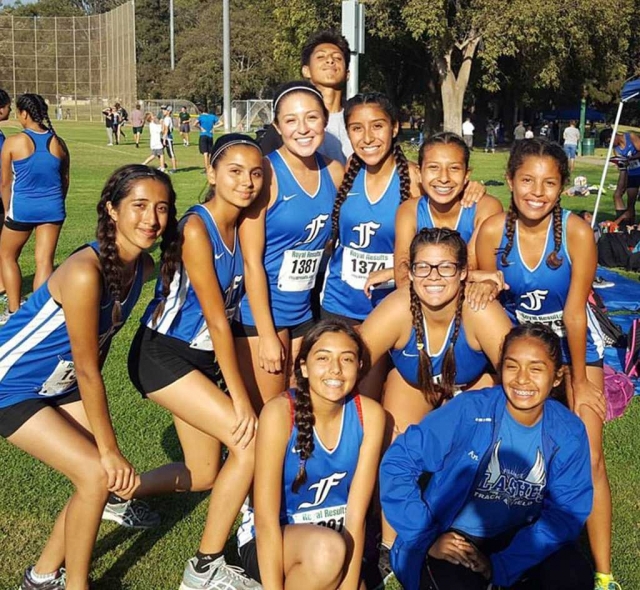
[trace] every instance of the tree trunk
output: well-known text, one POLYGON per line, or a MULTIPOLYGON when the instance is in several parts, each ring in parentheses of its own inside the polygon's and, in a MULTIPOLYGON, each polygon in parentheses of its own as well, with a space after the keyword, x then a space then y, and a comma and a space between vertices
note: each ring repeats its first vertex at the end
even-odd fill
POLYGON ((454 48, 450 49, 444 56, 438 59, 438 63, 444 119, 443 131, 450 131, 461 135, 462 129, 462 115, 465 92, 469 81, 473 58, 480 40, 480 36, 472 37, 462 45, 457 47, 462 53, 462 63, 456 75, 452 67, 452 55, 454 48))

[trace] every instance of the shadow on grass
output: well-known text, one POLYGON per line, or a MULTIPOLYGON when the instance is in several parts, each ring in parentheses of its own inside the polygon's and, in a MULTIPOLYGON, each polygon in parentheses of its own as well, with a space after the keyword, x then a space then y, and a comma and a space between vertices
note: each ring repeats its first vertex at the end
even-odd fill
MULTIPOLYGON (((153 509, 160 513, 163 522, 157 528, 145 531, 136 531, 122 527, 118 527, 98 541, 94 553, 94 559, 104 556, 110 552, 116 551, 118 546, 131 541, 131 536, 136 538, 130 545, 105 572, 100 579, 92 582, 91 590, 129 590, 130 586, 122 582, 128 571, 146 556, 148 552, 171 531, 176 524, 191 515, 199 504, 208 498, 209 492, 171 494, 150 498, 153 509)), ((183 461, 183 457, 174 426, 170 425, 165 429, 162 440, 162 446, 171 462, 183 461)), ((167 581, 167 587, 178 587, 182 574, 183 563, 175 563, 175 580, 167 581)), ((195 553, 198 538, 193 541, 195 553)))

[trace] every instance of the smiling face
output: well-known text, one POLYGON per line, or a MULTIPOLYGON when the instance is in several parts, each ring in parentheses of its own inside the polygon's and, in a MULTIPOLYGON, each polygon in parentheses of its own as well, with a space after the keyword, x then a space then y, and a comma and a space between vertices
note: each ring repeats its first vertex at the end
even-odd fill
POLYGON ((326 122, 320 98, 311 92, 303 91, 293 91, 282 98, 279 102, 278 107, 277 118, 274 122, 274 126, 281 136, 285 148, 293 154, 299 157, 310 157, 315 153, 324 140, 326 122))
POLYGON ((513 200, 521 219, 536 222, 543 220, 551 213, 559 198, 563 187, 562 177, 557 161, 549 156, 531 156, 525 157, 513 176, 506 178, 513 195, 513 200))
POLYGON ((375 104, 365 104, 354 107, 350 114, 347 127, 349 138, 356 154, 368 166, 373 167, 378 166, 391 156, 393 141, 399 131, 399 123, 393 123, 390 116, 379 106, 375 104))
POLYGON ((456 301, 462 286, 462 282, 467 276, 467 268, 459 268, 459 264, 454 251, 451 247, 441 244, 430 244, 419 247, 411 261, 409 277, 412 282, 414 291, 423 305, 432 309, 440 309, 456 301), (432 267, 429 274, 427 265, 431 266, 442 265, 442 273, 454 275, 442 277, 438 269, 432 267), (416 275, 428 275, 421 277, 416 275))
POLYGON ((459 146, 452 143, 438 143, 427 146, 424 152, 420 169, 421 184, 429 198, 437 204, 446 205, 451 203, 463 192, 469 177, 470 171, 467 167, 465 160, 465 151, 459 146))
POLYGON ((343 332, 325 332, 311 348, 305 360, 300 360, 300 370, 304 378, 308 380, 311 396, 331 402, 338 402, 344 399, 354 388, 357 380, 360 367, 360 361, 357 343, 349 336, 343 332))
POLYGON ((549 396, 553 388, 559 385, 562 379, 561 369, 557 371, 544 343, 540 339, 529 337, 520 337, 511 341, 504 352, 501 367, 501 378, 507 398, 507 409, 515 420, 524 425, 530 426, 536 423, 542 415, 544 402, 549 396))
POLYGON ((338 46, 331 43, 321 43, 314 48, 309 60, 309 64, 302 67, 302 73, 305 78, 310 79, 315 86, 333 88, 341 88, 344 84, 347 78, 347 71, 344 57, 342 52, 338 46))
POLYGON ((216 159, 213 166, 209 167, 207 175, 210 184, 215 186, 215 198, 223 200, 239 208, 243 209, 249 206, 259 194, 262 187, 263 178, 262 155, 256 147, 245 145, 236 145, 228 148, 216 159))
POLYGON ((119 201, 115 208, 109 201, 106 206, 109 215, 116 225, 116 242, 121 249, 130 252, 134 250, 145 250, 151 247, 162 234, 167 225, 170 207, 170 195, 165 185, 161 182, 152 178, 144 178, 136 181, 126 197, 119 201))

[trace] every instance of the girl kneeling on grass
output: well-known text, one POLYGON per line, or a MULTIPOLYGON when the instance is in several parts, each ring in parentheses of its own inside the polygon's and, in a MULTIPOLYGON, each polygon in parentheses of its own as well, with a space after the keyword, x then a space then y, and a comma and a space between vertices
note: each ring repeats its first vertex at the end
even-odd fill
POLYGON ((113 337, 127 319, 139 297, 144 282, 154 269, 153 259, 145 253, 163 233, 163 252, 175 234, 175 193, 167 176, 145 166, 131 165, 118 169, 105 184, 98 206, 97 240, 73 253, 25 303, 0 332, 0 434, 10 442, 68 477, 76 489, 55 523, 53 531, 38 561, 25 572, 20 590, 87 590, 92 553, 102 513, 110 491, 122 495, 131 491, 136 481, 136 471, 119 450, 109 415, 101 368, 113 337))
POLYGON ((148 307, 130 351, 129 372, 134 385, 142 394, 172 413, 185 461, 164 466, 141 476, 139 486, 127 497, 181 491, 212 490, 207 519, 198 552, 187 562, 180 590, 223 590, 260 588, 234 567, 226 564, 223 552, 231 528, 251 485, 254 465, 254 437, 257 421, 238 364, 230 323, 240 299, 243 281, 243 260, 238 238, 238 218, 260 193, 263 178, 262 155, 257 142, 245 135, 229 134, 216 141, 207 172, 211 190, 205 203, 191 208, 179 223, 181 239, 164 258, 155 297, 148 307), (221 444, 228 448, 229 456, 220 470, 221 444))
POLYGON ((377 402, 358 394, 355 389, 358 378, 369 369, 369 355, 365 345, 355 330, 340 320, 323 320, 311 329, 304 338, 295 365, 297 387, 268 402, 261 413, 257 439, 254 497, 255 505, 255 528, 252 523, 253 512, 247 513, 238 535, 240 551, 244 566, 253 577, 261 580, 265 590, 299 589, 316 590, 357 590, 360 586, 360 571, 364 545, 365 517, 374 489, 384 430, 384 414, 377 402))
POLYGON ((391 554, 392 567, 405 590, 486 590, 487 584, 521 590, 589 590, 593 587, 590 566, 575 544, 592 506, 593 492, 586 432, 580 420, 557 401, 549 399, 552 390, 563 381, 561 340, 546 326, 535 324, 515 327, 505 339, 500 360, 502 385, 459 396, 426 417, 419 425, 409 427, 388 450, 382 462, 380 474, 381 499, 384 512, 397 533, 391 554))

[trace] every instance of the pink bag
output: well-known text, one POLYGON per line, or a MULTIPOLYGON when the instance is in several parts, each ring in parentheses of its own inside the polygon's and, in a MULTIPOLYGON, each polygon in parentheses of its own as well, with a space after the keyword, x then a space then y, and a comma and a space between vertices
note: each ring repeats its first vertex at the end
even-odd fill
POLYGON ((606 415, 606 421, 610 421, 623 415, 626 408, 629 404, 634 395, 634 385, 630 378, 624 373, 616 371, 611 367, 605 364, 604 367, 604 390, 607 408, 606 415))

